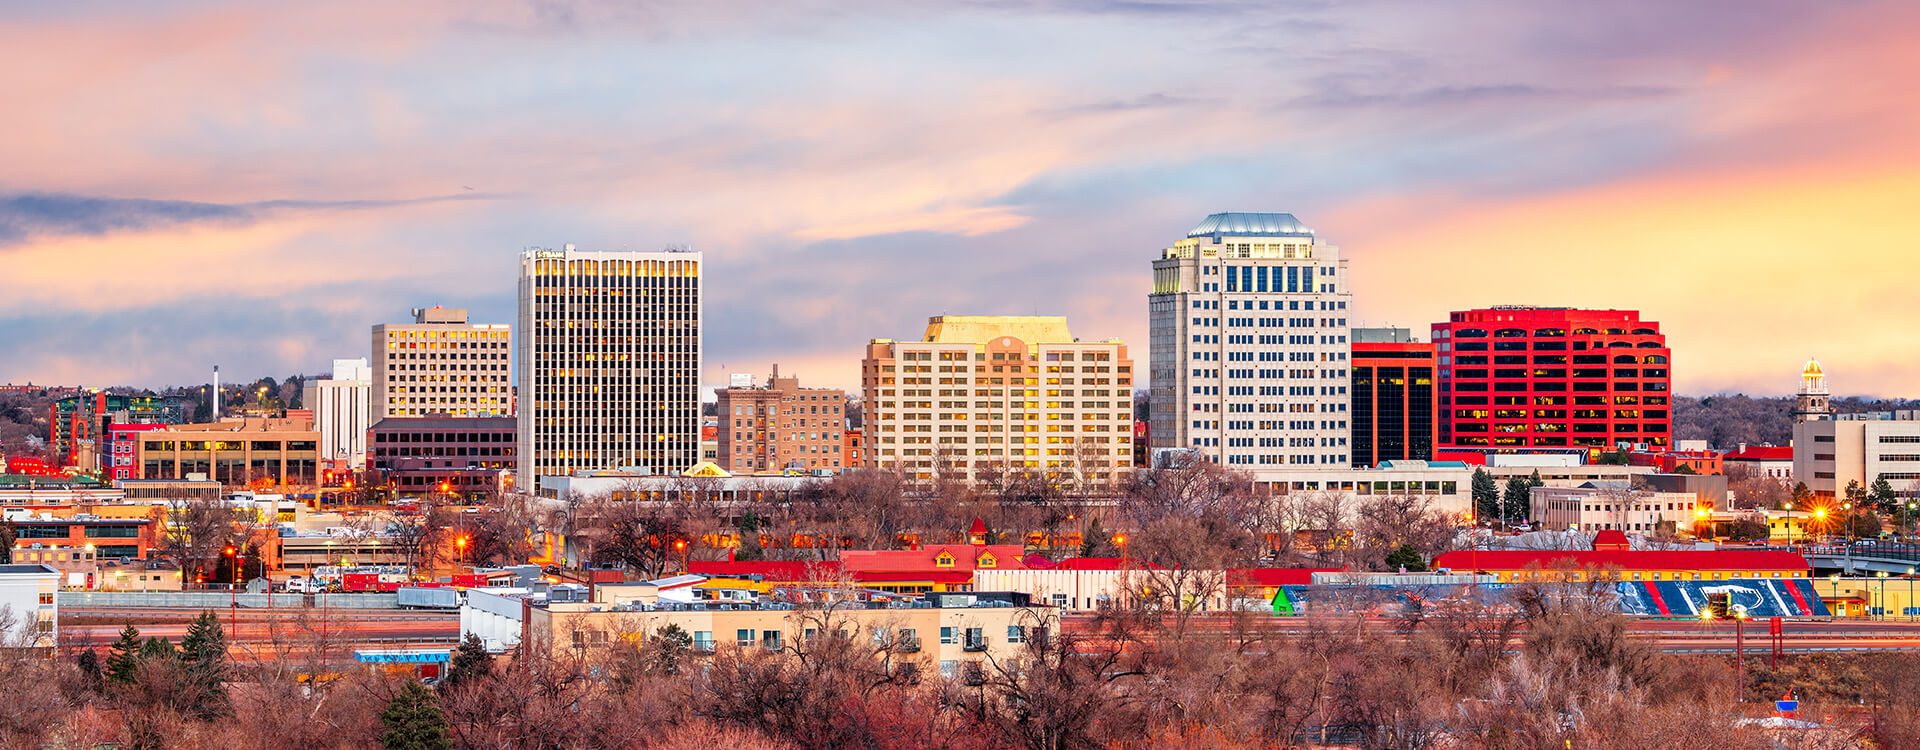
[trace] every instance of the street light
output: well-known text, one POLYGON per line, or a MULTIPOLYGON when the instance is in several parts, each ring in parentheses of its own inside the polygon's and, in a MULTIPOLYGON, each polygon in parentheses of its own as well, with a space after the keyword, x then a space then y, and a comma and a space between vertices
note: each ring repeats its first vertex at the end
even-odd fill
POLYGON ((230 559, 231 577, 232 581, 230 591, 230 628, 233 638, 237 639, 237 584, 240 573, 239 568, 244 557, 234 545, 228 545, 224 550, 224 554, 230 559))
POLYGON ((690 564, 688 558, 687 544, 684 539, 675 540, 675 548, 683 555, 683 574, 689 573, 690 564))
POLYGON ((462 535, 455 540, 455 544, 459 551, 459 556, 460 562, 464 567, 465 561, 465 549, 468 543, 468 536, 462 535))
MULTIPOLYGON (((1833 598, 1836 605, 1840 604, 1838 596, 1838 585, 1840 578, 1840 574, 1835 573, 1830 575, 1830 582, 1832 583, 1833 591, 1833 598)), ((1829 616, 1833 616, 1832 611, 1829 616)))

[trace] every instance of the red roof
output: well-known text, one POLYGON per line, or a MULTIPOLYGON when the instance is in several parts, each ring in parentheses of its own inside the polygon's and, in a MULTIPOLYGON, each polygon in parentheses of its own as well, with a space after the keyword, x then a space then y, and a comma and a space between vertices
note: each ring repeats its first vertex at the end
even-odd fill
POLYGON ((1785 447, 1773 446, 1748 446, 1744 448, 1726 453, 1723 460, 1734 461, 1791 461, 1793 457, 1793 449, 1789 446, 1785 447))
POLYGON ((841 568, 839 562, 805 561, 703 561, 695 560, 688 563, 688 573, 699 575, 742 578, 757 575, 769 580, 792 582, 829 578, 837 575, 841 568))
POLYGON ((939 571, 857 571, 852 574, 853 579, 860 583, 911 582, 925 582, 955 584, 970 583, 973 579, 973 571, 941 570, 939 571))
POLYGON ((1342 572, 1345 568, 1245 568, 1228 570, 1228 584, 1236 586, 1249 586, 1270 587, 1286 585, 1308 585, 1312 583, 1312 574, 1316 572, 1342 572))
POLYGON ((1685 551, 1457 551, 1445 553, 1433 559, 1433 567, 1463 571, 1470 570, 1496 571, 1521 570, 1535 564, 1545 569, 1567 564, 1576 567, 1612 567, 1627 570, 1805 570, 1811 567, 1805 557, 1792 552, 1737 550, 1685 551))
POLYGON ((1162 569, 1162 567, 1139 559, 1112 557, 1075 557, 1064 559, 1055 564, 1054 569, 1084 571, 1134 569, 1162 569))

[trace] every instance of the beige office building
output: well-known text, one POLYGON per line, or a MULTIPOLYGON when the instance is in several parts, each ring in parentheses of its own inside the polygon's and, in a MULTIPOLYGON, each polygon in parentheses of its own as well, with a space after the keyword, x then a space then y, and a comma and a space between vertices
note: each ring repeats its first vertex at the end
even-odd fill
POLYGON ((973 480, 993 470, 1044 471, 1066 480, 1097 484, 1119 479, 1131 467, 1133 367, 1126 345, 1118 340, 1083 342, 1073 337, 1064 317, 986 316, 939 316, 930 318, 924 338, 918 341, 872 340, 862 365, 867 466, 898 469, 922 480, 949 472, 973 480))
POLYGON ((521 335, 517 343, 519 395, 516 480, 524 487, 538 487, 539 477, 568 476, 577 471, 635 470, 667 475, 687 470, 701 460, 701 254, 693 251, 587 251, 568 246, 560 250, 531 248, 521 254, 518 317, 521 335))
POLYGON ((372 332, 372 424, 389 417, 453 416, 458 417, 508 416, 512 415, 509 364, 511 360, 509 324, 471 324, 465 309, 435 307, 413 310, 414 323, 374 325, 372 332))

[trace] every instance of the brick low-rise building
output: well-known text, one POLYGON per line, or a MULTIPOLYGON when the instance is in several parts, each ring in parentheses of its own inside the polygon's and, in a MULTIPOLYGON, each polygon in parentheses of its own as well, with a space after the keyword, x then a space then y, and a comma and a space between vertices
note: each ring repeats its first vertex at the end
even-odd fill
POLYGON ((717 464, 733 474, 777 473, 788 468, 837 473, 853 466, 845 456, 845 394, 841 389, 801 388, 798 377, 782 377, 776 364, 764 384, 718 390, 717 464))

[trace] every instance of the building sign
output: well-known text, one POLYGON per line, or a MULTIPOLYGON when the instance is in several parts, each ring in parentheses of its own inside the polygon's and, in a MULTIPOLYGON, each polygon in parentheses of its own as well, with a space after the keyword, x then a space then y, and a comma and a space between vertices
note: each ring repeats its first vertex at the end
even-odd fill
POLYGON ((566 255, 564 250, 536 250, 533 254, 533 259, 565 259, 566 255))

